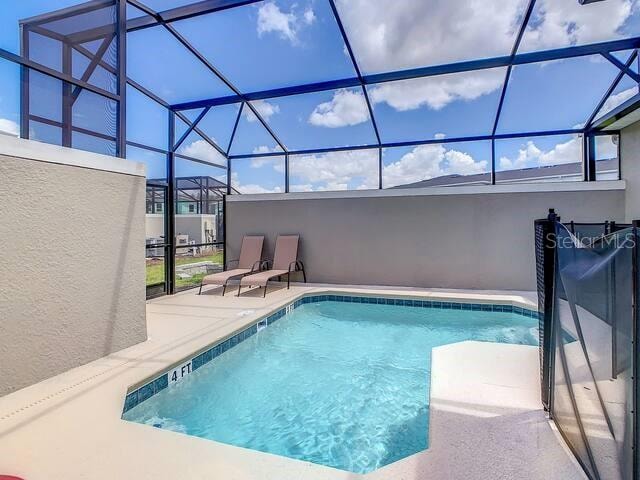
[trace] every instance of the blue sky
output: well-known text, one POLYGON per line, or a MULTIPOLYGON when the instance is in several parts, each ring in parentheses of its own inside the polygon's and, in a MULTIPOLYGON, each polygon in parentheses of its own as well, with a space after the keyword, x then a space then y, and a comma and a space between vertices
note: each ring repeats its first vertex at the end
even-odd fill
MULTIPOLYGON (((252 91, 354 76, 355 74, 327 0, 271 0, 174 23, 175 28, 241 91, 252 91)), ((337 5, 362 72, 370 73, 508 54, 521 23, 525 0, 452 0, 448 2, 398 0, 390 10, 385 0, 337 0, 337 5)), ((491 134, 506 68, 367 86, 383 143, 491 134)), ((599 56, 514 67, 497 133, 508 133, 581 127, 617 73, 617 68, 599 56)), ((289 150, 375 144, 375 134, 361 89, 353 88, 254 102, 254 106, 289 150)), ((232 94, 231 90, 196 59, 161 26, 128 35, 128 75, 171 104, 232 94)), ((581 7, 572 0, 539 0, 519 51, 534 51, 640 35, 638 0, 611 0, 581 7)), ((383 159, 384 186, 413 182, 439 175, 483 173, 491 166, 490 142, 461 142, 420 147, 385 149, 383 159)), ((299 190, 377 188, 377 151, 363 151, 291 157, 291 188, 299 190)), ((526 138, 496 142, 497 169, 520 168, 575 161, 581 142, 572 136, 526 138)), ((128 140, 166 149, 167 111, 133 89, 128 87, 128 140)), ((232 164, 234 186, 246 192, 275 191, 284 189, 283 158, 236 160, 232 164)), ((2 4, 0 19, 0 48, 19 52, 18 19, 79 3, 75 0, 24 0, 2 4)), ((244 107, 230 154, 278 152, 277 144, 252 113, 244 107)), ((15 133, 19 107, 19 71, 14 65, 0 60, 0 129, 15 133)), ((239 104, 211 108, 199 126, 225 151, 228 147, 239 104)), ((91 108, 106 115, 74 115, 78 124, 110 134, 110 106, 87 95, 80 104, 86 112, 91 108)), ((181 144, 180 153, 223 165, 225 160, 194 132, 181 144)), ((164 175, 157 153, 130 148, 127 155, 147 163, 151 178, 164 175)), ((606 111, 638 92, 637 84, 626 76, 606 106, 606 111)), ((183 162, 182 174, 214 173, 220 179, 225 170, 183 162)), ((107 152, 109 145, 79 136, 73 139, 78 147, 107 152)), ((56 132, 39 124, 31 129, 39 140, 56 142, 56 132)), ((146 5, 157 10, 192 2, 185 0, 147 0, 146 5)), ((60 66, 54 46, 36 59, 55 68, 60 66)), ((53 99, 40 106, 41 114, 52 118, 60 114, 53 99)), ((105 89, 113 86, 109 75, 103 72, 90 80, 105 89)), ((187 129, 181 121, 176 126, 177 138, 187 129)), ((198 117, 200 110, 184 113, 191 119, 198 117)), ((129 16, 142 15, 130 7, 129 16)), ((616 54, 624 61, 630 52, 616 54)), ((75 65, 83 66, 80 55, 75 65)))

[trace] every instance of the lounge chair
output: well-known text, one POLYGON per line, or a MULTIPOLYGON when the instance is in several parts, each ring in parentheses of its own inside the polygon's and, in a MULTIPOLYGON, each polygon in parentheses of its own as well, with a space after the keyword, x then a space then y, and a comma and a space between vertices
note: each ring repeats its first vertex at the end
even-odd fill
POLYGON ((267 289, 267 285, 270 279, 287 275, 287 288, 290 289, 290 274, 297 271, 302 271, 304 281, 306 284, 306 275, 303 263, 297 259, 299 239, 299 235, 281 235, 277 237, 273 261, 266 261, 262 263, 261 268, 268 267, 270 263, 272 268, 241 277, 238 289, 238 296, 240 296, 242 286, 257 286, 264 287, 264 295, 266 298, 267 289))
POLYGON ((201 294, 203 285, 223 285, 223 290, 222 295, 224 296, 228 282, 233 279, 258 271, 262 262, 261 258, 264 240, 264 236, 244 236, 242 241, 240 255, 239 259, 228 261, 225 265, 225 271, 205 276, 202 280, 198 294, 201 294), (228 270, 229 264, 237 263, 236 268, 228 270))

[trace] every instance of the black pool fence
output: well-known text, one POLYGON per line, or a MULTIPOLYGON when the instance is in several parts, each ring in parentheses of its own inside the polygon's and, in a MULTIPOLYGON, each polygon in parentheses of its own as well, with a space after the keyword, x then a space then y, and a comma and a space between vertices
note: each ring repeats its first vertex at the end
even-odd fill
POLYGON ((547 218, 534 221, 540 345, 540 374, 542 403, 589 478, 606 480, 639 479, 637 446, 638 360, 638 300, 639 296, 638 237, 640 222, 622 224, 611 221, 595 223, 562 222, 554 210, 550 210, 547 218))

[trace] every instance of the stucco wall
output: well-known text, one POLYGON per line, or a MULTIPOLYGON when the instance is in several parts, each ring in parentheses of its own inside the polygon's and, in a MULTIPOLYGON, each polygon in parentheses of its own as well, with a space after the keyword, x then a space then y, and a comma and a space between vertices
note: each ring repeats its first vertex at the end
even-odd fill
MULTIPOLYGON (((145 177, 0 155, 0 314, 0 396, 139 342, 146 340, 145 303, 144 219, 145 211, 145 177)), ((72 157, 82 164, 83 152, 62 152, 62 156, 72 157)), ((88 154, 92 163, 106 162, 109 158, 88 154)), ((48 156, 47 147, 36 146, 41 155, 48 156)), ((28 153, 30 146, 20 143, 21 149, 28 153)), ((6 151, 0 142, 0 151, 6 151)))
POLYGON ((628 222, 633 220, 640 219, 640 122, 628 126, 621 131, 621 159, 622 163, 621 170, 622 178, 627 182, 626 202, 625 217, 628 222))
POLYGON ((290 199, 276 200, 256 195, 231 198, 227 203, 227 238, 228 258, 237 258, 242 234, 266 234, 265 254, 272 256, 275 239, 278 233, 300 233, 302 238, 301 258, 306 264, 309 281, 331 283, 485 289, 535 290, 535 274, 533 220, 546 216, 549 207, 554 207, 564 218, 579 221, 598 219, 622 220, 624 216, 624 190, 521 193, 488 193, 492 187, 478 187, 484 193, 472 194, 453 194, 453 188, 445 190, 450 194, 360 198, 322 198, 322 194, 313 194, 316 198, 306 199, 304 194, 290 194, 290 199))

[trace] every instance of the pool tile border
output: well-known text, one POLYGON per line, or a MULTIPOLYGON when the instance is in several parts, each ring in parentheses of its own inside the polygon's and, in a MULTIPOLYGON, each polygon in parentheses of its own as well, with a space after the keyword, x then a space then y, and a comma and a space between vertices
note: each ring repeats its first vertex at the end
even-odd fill
MULTIPOLYGON (((457 302, 411 298, 392 298, 381 296, 355 296, 347 294, 316 294, 310 293, 303 296, 281 307, 275 312, 262 317, 240 331, 221 341, 200 351, 197 355, 179 362, 179 365, 188 365, 186 372, 191 373, 197 370, 225 352, 251 337, 283 317, 301 305, 326 301, 352 303, 390 305, 449 310, 486 311, 513 313, 531 318, 539 318, 539 313, 534 310, 510 304, 457 302)), ((126 394, 123 409, 123 414, 168 387, 171 382, 170 375, 176 366, 174 365, 158 376, 154 377, 143 385, 126 394)))

